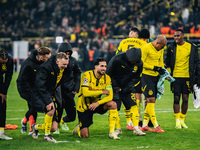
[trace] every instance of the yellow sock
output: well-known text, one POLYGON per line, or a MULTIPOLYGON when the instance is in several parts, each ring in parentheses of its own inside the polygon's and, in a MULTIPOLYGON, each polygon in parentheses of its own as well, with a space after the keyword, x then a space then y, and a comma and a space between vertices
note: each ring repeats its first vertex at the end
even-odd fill
POLYGON ((45 130, 45 123, 41 124, 37 124, 36 127, 37 130, 45 130))
POLYGON ((131 114, 133 125, 134 127, 138 126, 139 122, 139 115, 137 105, 133 105, 135 106, 132 106, 130 110, 131 110, 131 114))
POLYGON ((140 100, 137 99, 136 102, 138 110, 139 113, 140 105, 140 100))
POLYGON ((186 117, 186 114, 184 114, 180 113, 180 121, 184 121, 186 117))
POLYGON ((131 118, 131 114, 129 109, 128 111, 124 105, 124 107, 125 115, 127 123, 128 124, 132 123, 131 118))
POLYGON ((45 128, 45 135, 46 135, 50 134, 52 123, 53 116, 50 116, 46 114, 45 117, 45 125, 46 123, 45 128))
POLYGON ((154 125, 154 127, 155 129, 158 125, 155 114, 155 111, 154 106, 155 108, 155 103, 148 103, 148 110, 152 124, 154 125))
POLYGON ((118 113, 117 109, 111 109, 109 112, 109 124, 110 132, 114 132, 116 120, 118 113))
POLYGON ((148 111, 148 103, 147 103, 144 113, 143 127, 148 126, 149 119, 150 117, 148 111))
POLYGON ((120 121, 120 116, 118 111, 118 114, 116 116, 116 120, 115 124, 116 128, 121 128, 120 121))
POLYGON ((180 114, 182 113, 178 112, 180 113, 174 113, 174 115, 176 122, 180 121, 180 114))
POLYGON ((62 123, 64 123, 63 116, 60 121, 60 123, 64 124, 62 123))
POLYGON ((80 127, 77 127, 77 132, 79 137, 81 138, 80 129, 80 127))
POLYGON ((0 131, 4 131, 4 127, 0 127, 0 131))

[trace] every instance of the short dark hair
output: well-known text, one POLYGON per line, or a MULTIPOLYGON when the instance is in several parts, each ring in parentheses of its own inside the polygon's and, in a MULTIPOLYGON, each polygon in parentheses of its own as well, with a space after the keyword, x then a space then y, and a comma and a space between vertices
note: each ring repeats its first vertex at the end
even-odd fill
POLYGON ((130 31, 137 32, 138 36, 140 32, 140 30, 136 27, 134 27, 130 29, 130 31))
POLYGON ((8 53, 5 49, 1 48, 3 49, 0 49, 0 59, 6 60, 7 58, 8 60, 8 53))
POLYGON ((103 57, 99 57, 101 58, 96 59, 94 65, 99 65, 99 62, 103 62, 106 61, 103 57))
POLYGON ((183 35, 184 33, 183 29, 176 29, 176 31, 180 31, 183 35))
POLYGON ((47 47, 40 47, 40 49, 39 47, 37 51, 38 55, 43 55, 50 54, 51 53, 51 49, 47 47))
POLYGON ((142 38, 149 39, 150 35, 150 33, 148 29, 144 28, 145 29, 142 29, 139 35, 139 38, 142 38))
POLYGON ((58 54, 57 52, 56 59, 64 59, 68 60, 69 59, 67 55, 63 52, 59 52, 58 54))

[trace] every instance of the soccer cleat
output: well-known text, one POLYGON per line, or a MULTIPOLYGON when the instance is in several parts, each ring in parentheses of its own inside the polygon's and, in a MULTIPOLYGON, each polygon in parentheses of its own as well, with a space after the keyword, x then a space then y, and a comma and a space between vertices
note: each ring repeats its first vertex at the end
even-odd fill
POLYGON ((27 135, 32 135, 33 133, 33 131, 29 131, 29 134, 27 135))
POLYGON ((60 131, 58 127, 57 129, 54 133, 53 131, 53 134, 60 134, 60 131))
POLYGON ((122 132, 121 128, 119 128, 114 131, 118 136, 118 134, 122 134, 122 132))
POLYGON ((80 131, 79 124, 76 124, 78 125, 74 128, 72 133, 74 134, 72 135, 78 135, 78 129, 77 131, 78 127, 80 131))
POLYGON ((109 138, 114 139, 120 139, 120 136, 119 138, 115 132, 110 132, 109 134, 109 138))
POLYGON ((69 129, 69 128, 66 123, 60 123, 60 127, 62 131, 68 131, 69 129))
POLYGON ((43 140, 51 142, 57 143, 57 142, 51 135, 50 133, 49 135, 45 135, 43 139, 43 140))
POLYGON ((35 128, 36 124, 33 124, 32 127, 33 133, 32 134, 32 138, 37 139, 38 137, 38 130, 35 128))
POLYGON ((21 121, 22 128, 21 126, 21 133, 27 133, 27 125, 23 123, 23 118, 21 121))
POLYGON ((181 127, 186 128, 188 128, 188 126, 186 126, 186 124, 182 121, 180 121, 180 123, 181 127))
POLYGON ((8 137, 4 132, 0 134, 0 139, 5 140, 12 140, 14 138, 8 137))
POLYGON ((153 132, 155 131, 147 126, 144 127, 143 128, 142 126, 141 131, 149 131, 153 132))
POLYGON ((160 126, 157 127, 154 129, 154 132, 163 133, 166 131, 162 130, 160 126))
POLYGON ((134 127, 127 124, 127 125, 126 129, 130 130, 134 130, 134 127))
POLYGON ((177 123, 176 121, 176 127, 174 128, 178 129, 181 129, 182 128, 179 120, 177 123))
POLYGON ((138 126, 139 129, 142 130, 142 127, 138 126))
POLYGON ((139 129, 136 129, 136 127, 133 131, 134 136, 135 135, 144 136, 147 134, 143 132, 139 129))

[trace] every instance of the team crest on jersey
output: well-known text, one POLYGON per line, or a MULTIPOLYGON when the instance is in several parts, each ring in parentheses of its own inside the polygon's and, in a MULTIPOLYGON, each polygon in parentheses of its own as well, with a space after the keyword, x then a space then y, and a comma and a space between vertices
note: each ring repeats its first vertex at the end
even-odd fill
POLYGON ((149 90, 148 94, 151 95, 153 95, 153 91, 151 90, 149 90))
POLYGON ((83 80, 83 85, 88 85, 88 80, 89 79, 85 78, 83 80))
POLYGON ((124 68, 126 67, 122 65, 121 67, 124 68))
POLYGON ((134 66, 134 71, 137 71, 138 70, 138 66, 134 66))
POLYGON ((2 70, 5 71, 7 70, 7 67, 5 63, 3 66, 2 64, 2 70))

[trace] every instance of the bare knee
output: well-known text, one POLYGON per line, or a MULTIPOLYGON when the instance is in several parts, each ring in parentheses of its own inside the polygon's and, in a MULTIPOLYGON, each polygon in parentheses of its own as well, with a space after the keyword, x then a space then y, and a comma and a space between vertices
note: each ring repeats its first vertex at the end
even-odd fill
POLYGON ((112 101, 108 101, 110 102, 107 102, 104 109, 106 110, 113 109, 117 109, 117 105, 116 102, 112 101))
POLYGON ((80 130, 81 138, 88 138, 89 136, 89 129, 88 128, 84 128, 80 130))
POLYGON ((56 131, 58 127, 58 123, 55 121, 52 122, 51 131, 54 132, 56 131))

